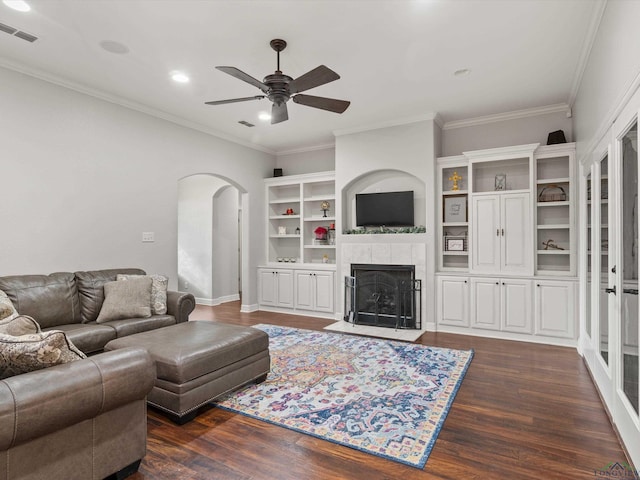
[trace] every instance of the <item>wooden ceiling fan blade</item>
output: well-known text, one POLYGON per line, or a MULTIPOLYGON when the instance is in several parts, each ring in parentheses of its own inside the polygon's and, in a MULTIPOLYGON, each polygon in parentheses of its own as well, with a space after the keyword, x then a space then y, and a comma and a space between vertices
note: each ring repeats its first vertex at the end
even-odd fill
POLYGON ((256 96, 246 97, 231 99, 205 102, 206 105, 219 105, 233 103, 248 101, 255 100, 259 100, 264 98, 266 97, 262 95, 258 95, 256 96))
POLYGON ((272 107, 271 124, 276 124, 288 120, 288 111, 286 103, 282 103, 280 104, 274 103, 272 107))
POLYGON ((343 113, 349 106, 351 102, 348 101, 308 95, 300 94, 293 97, 293 101, 298 104, 334 112, 337 113, 343 113))
POLYGON ((234 77, 246 82, 258 88, 264 92, 266 92, 268 89, 267 85, 251 76, 234 67, 228 66, 216 66, 215 68, 234 77))
POLYGON ((322 64, 314 69, 297 78, 289 83, 289 90, 292 94, 304 91, 336 80, 340 78, 338 74, 322 64))

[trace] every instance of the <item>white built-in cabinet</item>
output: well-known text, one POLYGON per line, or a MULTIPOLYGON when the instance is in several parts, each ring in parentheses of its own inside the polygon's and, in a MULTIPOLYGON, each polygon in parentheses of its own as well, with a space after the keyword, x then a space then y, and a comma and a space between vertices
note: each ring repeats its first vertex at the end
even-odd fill
POLYGON ((437 162, 437 180, 439 191, 437 198, 436 248, 438 261, 436 306, 438 330, 567 345, 574 345, 576 340, 576 260, 575 203, 576 199, 575 174, 575 144, 546 145, 532 144, 467 152, 460 156, 439 158, 437 162))
POLYGON ((336 255, 335 234, 335 172, 320 172, 309 174, 277 177, 265 179, 266 232, 265 263, 258 270, 259 296, 259 309, 306 315, 312 315, 333 318, 334 311, 336 255), (320 227, 327 229, 327 239, 317 240, 315 231, 320 227))

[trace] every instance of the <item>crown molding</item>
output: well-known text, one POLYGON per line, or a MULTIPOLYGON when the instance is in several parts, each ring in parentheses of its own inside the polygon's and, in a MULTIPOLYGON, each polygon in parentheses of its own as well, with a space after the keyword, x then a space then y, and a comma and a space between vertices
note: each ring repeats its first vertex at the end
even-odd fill
POLYGON ((594 11, 582 46, 582 50, 576 68, 568 99, 568 105, 572 107, 578 94, 586 68, 597 34, 607 4, 607 0, 597 0, 594 7, 594 11))
POLYGON ((426 121, 435 121, 437 116, 434 112, 421 115, 397 119, 353 128, 333 130, 333 133, 336 137, 346 135, 385 128, 404 125, 426 121))
POLYGON ((275 155, 276 152, 256 144, 251 143, 230 135, 225 134, 214 129, 185 119, 151 107, 128 100, 118 96, 109 94, 62 78, 37 69, 33 69, 24 65, 4 59, 0 58, 0 66, 7 69, 36 78, 43 81, 50 83, 129 109, 179 125, 194 130, 213 136, 226 141, 269 154, 275 155))
POLYGON ((564 103, 551 105, 501 113, 461 120, 446 122, 441 129, 446 130, 468 127, 518 119, 553 113, 564 112, 569 118, 571 115, 571 110, 568 104, 564 103))
POLYGON ((286 155, 304 153, 308 152, 315 151, 330 149, 335 149, 335 143, 330 144, 326 144, 307 147, 302 147, 295 149, 279 151, 275 152, 277 156, 282 156, 286 155))

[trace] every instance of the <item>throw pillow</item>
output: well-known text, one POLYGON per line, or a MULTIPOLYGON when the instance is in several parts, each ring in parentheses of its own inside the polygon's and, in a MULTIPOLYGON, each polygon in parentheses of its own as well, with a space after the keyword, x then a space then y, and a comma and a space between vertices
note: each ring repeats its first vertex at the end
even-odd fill
POLYGON ((167 301, 168 279, 166 276, 155 274, 143 276, 144 275, 117 274, 117 281, 128 280, 132 278, 148 277, 152 279, 151 300, 151 313, 155 315, 162 315, 167 313, 167 301))
POLYGON ((8 321, 18 316, 19 315, 8 296, 4 291, 0 290, 0 321, 8 321))
POLYGON ((32 317, 24 315, 20 315, 8 321, 4 321, 0 322, 0 334, 16 336, 39 333, 41 330, 39 325, 32 317))
POLYGON ((151 312, 150 305, 152 280, 146 276, 139 278, 133 278, 126 281, 114 281, 105 283, 104 288, 105 299, 96 321, 98 323, 114 320, 129 318, 147 318, 151 316, 151 312))
POLYGON ((85 358, 87 357, 71 343, 62 331, 53 330, 39 333, 20 336, 13 336, 0 334, 0 379, 69 362, 85 358))

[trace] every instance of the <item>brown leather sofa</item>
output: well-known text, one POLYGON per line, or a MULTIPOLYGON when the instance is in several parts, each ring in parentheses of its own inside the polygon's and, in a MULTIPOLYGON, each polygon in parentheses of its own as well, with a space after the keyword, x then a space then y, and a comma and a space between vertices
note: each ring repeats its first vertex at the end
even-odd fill
POLYGON ((153 386, 155 379, 155 364, 145 349, 129 348, 98 354, 85 359, 11 377, 0 381, 0 480, 79 480, 120 479, 136 471, 146 452, 146 396, 153 386))
POLYGON ((0 277, 0 289, 6 293, 19 313, 33 317, 39 324, 43 331, 54 330, 62 330, 77 348, 86 354, 101 352, 106 344, 114 339, 187 321, 189 315, 195 307, 195 299, 192 294, 172 291, 167 291, 167 313, 163 315, 153 315, 147 318, 132 318, 96 323, 97 318, 104 301, 104 283, 115 281, 118 274, 145 275, 142 269, 109 269, 105 270, 54 273, 47 275, 20 275, 0 277))

